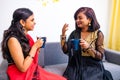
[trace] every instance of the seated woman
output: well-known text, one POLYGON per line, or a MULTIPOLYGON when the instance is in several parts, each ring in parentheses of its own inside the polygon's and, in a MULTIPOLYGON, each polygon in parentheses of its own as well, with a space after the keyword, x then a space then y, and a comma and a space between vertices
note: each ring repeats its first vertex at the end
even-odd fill
POLYGON ((102 60, 104 53, 104 49, 103 44, 104 40, 104 36, 102 32, 102 31, 98 30, 100 29, 100 26, 96 18, 96 16, 93 9, 88 7, 81 7, 76 11, 74 15, 75 23, 75 30, 73 30, 68 39, 68 41, 66 41, 66 32, 68 29, 68 24, 64 24, 63 28, 62 29, 61 41, 61 45, 63 52, 69 56, 68 66, 67 67, 63 75, 65 77, 69 80, 112 80, 112 78, 109 79, 104 77, 105 76, 104 73, 106 70, 104 70, 104 66, 103 65, 102 60), (79 49, 75 48, 77 46, 73 44, 73 40, 76 40, 79 49))
POLYGON ((11 23, 11 26, 6 30, 5 31, 3 37, 2 44, 2 48, 3 56, 8 62, 7 74, 8 74, 10 80, 67 80, 64 77, 54 74, 47 72, 38 65, 38 54, 43 43, 43 40, 39 38, 35 43, 29 34, 28 35, 28 31, 29 31, 33 30, 35 25, 34 16, 32 11, 26 8, 20 8, 16 10, 15 11, 13 14, 13 19, 11 23))

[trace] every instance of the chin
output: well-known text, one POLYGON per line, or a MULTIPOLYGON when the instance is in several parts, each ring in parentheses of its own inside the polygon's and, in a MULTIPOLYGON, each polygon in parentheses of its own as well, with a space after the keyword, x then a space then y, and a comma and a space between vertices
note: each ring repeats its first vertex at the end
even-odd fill
POLYGON ((31 29, 32 32, 34 29, 31 29))
POLYGON ((78 26, 78 28, 82 28, 82 26, 78 26))
POLYGON ((33 31, 35 29, 29 29, 29 31, 33 31))

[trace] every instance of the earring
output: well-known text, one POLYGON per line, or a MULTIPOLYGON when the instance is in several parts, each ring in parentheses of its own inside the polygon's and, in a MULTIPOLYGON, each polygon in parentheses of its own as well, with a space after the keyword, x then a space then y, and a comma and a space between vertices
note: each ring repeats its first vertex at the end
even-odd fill
POLYGON ((90 26, 91 26, 91 23, 87 24, 90 26))
POLYGON ((26 28, 22 27, 22 30, 25 31, 25 29, 26 28))

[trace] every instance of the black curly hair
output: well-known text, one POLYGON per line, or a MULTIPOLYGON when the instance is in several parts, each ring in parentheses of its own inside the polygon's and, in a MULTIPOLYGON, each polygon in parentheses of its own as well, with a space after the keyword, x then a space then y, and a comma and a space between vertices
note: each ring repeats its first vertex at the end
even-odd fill
POLYGON ((15 10, 13 14, 13 21, 12 19, 10 27, 6 30, 4 31, 2 43, 1 42, 2 52, 3 58, 6 59, 10 60, 13 58, 11 58, 7 43, 10 37, 15 37, 20 43, 22 47, 22 50, 25 58, 27 56, 30 50, 29 41, 24 33, 24 31, 21 24, 20 23, 21 18, 22 20, 27 21, 25 20, 33 14, 33 13, 30 9, 26 8, 19 8, 15 10))

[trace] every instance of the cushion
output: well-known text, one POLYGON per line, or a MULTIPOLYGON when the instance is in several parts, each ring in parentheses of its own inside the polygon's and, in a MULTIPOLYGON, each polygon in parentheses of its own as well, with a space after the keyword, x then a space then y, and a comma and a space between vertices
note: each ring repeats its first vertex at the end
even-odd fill
POLYGON ((51 72, 62 76, 67 66, 67 63, 62 63, 64 64, 58 64, 46 66, 43 68, 49 72, 51 72))
POLYGON ((113 77, 113 80, 120 80, 120 65, 119 65, 112 63, 105 61, 107 62, 103 62, 104 66, 106 70, 110 71, 113 77))
POLYGON ((6 60, 3 60, 0 66, 0 80, 9 80, 7 75, 6 72, 6 71, 8 64, 6 60))

